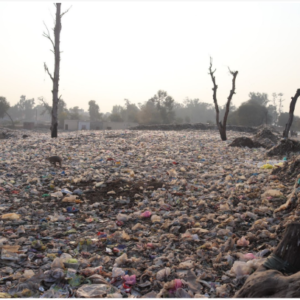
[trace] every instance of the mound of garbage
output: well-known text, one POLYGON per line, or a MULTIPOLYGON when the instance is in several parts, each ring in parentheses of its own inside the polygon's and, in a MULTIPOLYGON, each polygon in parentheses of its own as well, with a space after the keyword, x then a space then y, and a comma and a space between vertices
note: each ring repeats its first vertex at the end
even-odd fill
POLYGON ((297 177, 298 174, 300 174, 300 155, 298 155, 294 157, 289 161, 286 161, 282 167, 274 168, 271 173, 273 175, 275 175, 282 180, 288 181, 292 180, 297 177))
POLYGON ((234 139, 231 144, 228 145, 231 147, 241 147, 256 148, 263 147, 263 145, 258 142, 252 140, 251 138, 247 137, 239 137, 235 139, 234 139))
POLYGON ((253 141, 258 143, 262 145, 264 148, 269 149, 276 145, 279 140, 279 138, 277 135, 273 134, 271 130, 267 128, 262 128, 264 129, 259 130, 255 136, 254 135, 253 141))
POLYGON ((300 142, 296 140, 292 139, 283 139, 279 141, 281 142, 280 143, 270 149, 267 153, 268 156, 272 156, 287 155, 287 156, 291 153, 296 152, 300 152, 300 142))

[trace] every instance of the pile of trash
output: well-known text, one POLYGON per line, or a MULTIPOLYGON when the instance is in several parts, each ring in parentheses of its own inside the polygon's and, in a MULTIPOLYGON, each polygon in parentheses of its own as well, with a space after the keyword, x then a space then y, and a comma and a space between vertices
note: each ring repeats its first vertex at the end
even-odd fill
MULTIPOLYGON (((264 160, 265 148, 236 148, 233 152, 229 144, 241 134, 233 131, 228 133, 229 141, 221 141, 218 132, 198 131, 107 131, 60 133, 58 139, 51 139, 48 134, 33 132, 26 139, 18 138, 0 141, 0 297, 34 297, 49 298, 72 297, 106 297, 110 298, 127 297, 182 297, 186 298, 213 297, 232 297, 250 275, 262 264, 277 244, 287 223, 299 220, 299 216, 288 210, 274 211, 287 201, 286 196, 293 191, 294 181, 289 183, 272 174, 275 165, 282 167, 282 157, 278 157, 275 163, 264 160), (62 167, 55 167, 44 159, 54 155, 61 156, 62 167)), ((21 131, 16 133, 20 138, 25 133, 21 131)))
POLYGON ((292 139, 282 139, 279 144, 271 148, 267 153, 268 156, 275 156, 284 155, 289 156, 291 153, 300 152, 300 142, 296 140, 292 139))
POLYGON ((258 143, 262 145, 264 148, 269 149, 276 145, 279 140, 279 136, 275 135, 271 130, 267 128, 262 128, 264 129, 259 130, 257 134, 254 136, 253 141, 258 143))
POLYGON ((291 161, 285 161, 284 165, 280 168, 274 168, 271 173, 273 175, 275 175, 283 181, 289 182, 297 177, 300 172, 300 155, 296 155, 289 160, 291 161))
POLYGON ((279 139, 278 135, 273 134, 271 130, 267 128, 263 127, 265 128, 260 129, 257 133, 252 139, 248 137, 239 137, 234 140, 233 141, 229 146, 236 147, 240 147, 257 148, 262 147, 268 149, 274 147, 277 143, 279 139))
POLYGON ((0 140, 3 139, 7 139, 16 137, 16 135, 15 135, 13 130, 8 129, 4 128, 6 129, 1 128, 0 131, 0 140))
POLYGON ((263 147, 263 145, 258 142, 252 140, 251 138, 247 137, 239 137, 235 139, 234 139, 232 143, 228 146, 233 147, 241 147, 256 148, 263 147))

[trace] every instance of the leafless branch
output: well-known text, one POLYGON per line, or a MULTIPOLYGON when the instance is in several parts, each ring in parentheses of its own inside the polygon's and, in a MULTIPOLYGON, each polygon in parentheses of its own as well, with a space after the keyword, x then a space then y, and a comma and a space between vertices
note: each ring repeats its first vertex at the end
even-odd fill
POLYGON ((54 80, 54 79, 50 72, 49 71, 48 67, 47 66, 45 62, 44 64, 44 68, 45 70, 48 74, 52 81, 54 80))
POLYGON ((236 71, 232 71, 228 66, 228 69, 231 75, 233 75, 237 72, 236 71))
POLYGON ((49 29, 48 28, 46 24, 44 23, 46 22, 43 22, 46 28, 47 32, 48 33, 43 32, 43 36, 48 39, 49 39, 53 47, 54 50, 55 47, 54 43, 50 35, 49 29))
POLYGON ((38 99, 43 105, 45 110, 42 112, 41 111, 41 115, 44 115, 46 111, 47 112, 50 114, 51 114, 52 107, 45 101, 43 97, 38 97, 38 99))
POLYGON ((227 139, 226 134, 226 125, 230 107, 230 103, 232 98, 235 93, 235 82, 238 71, 232 72, 228 66, 228 69, 230 73, 233 77, 232 82, 232 88, 230 92, 229 96, 227 100, 225 112, 224 117, 222 123, 219 119, 219 109, 217 99, 217 94, 216 96, 218 86, 217 86, 214 74, 216 70, 216 68, 213 72, 212 67, 212 59, 210 56, 210 61, 209 74, 211 77, 213 84, 213 99, 215 107, 216 113, 216 123, 218 127, 221 137, 222 141, 227 139))
POLYGON ((213 72, 212 67, 212 59, 210 56, 210 62, 209 73, 211 77, 213 84, 213 100, 215 105, 216 115, 216 121, 218 125, 219 123, 219 109, 218 105, 217 98, 216 94, 218 86, 216 84, 214 73, 216 72, 216 68, 213 72))
POLYGON ((228 67, 230 74, 233 76, 232 81, 232 90, 231 88, 230 93, 227 99, 226 108, 223 120, 223 126, 226 126, 228 116, 230 107, 230 105, 232 98, 235 93, 235 84, 236 78, 238 74, 238 71, 231 71, 229 67, 228 67))
POLYGON ((65 12, 61 14, 61 19, 63 16, 64 15, 73 7, 71 5, 70 8, 68 8, 65 12))

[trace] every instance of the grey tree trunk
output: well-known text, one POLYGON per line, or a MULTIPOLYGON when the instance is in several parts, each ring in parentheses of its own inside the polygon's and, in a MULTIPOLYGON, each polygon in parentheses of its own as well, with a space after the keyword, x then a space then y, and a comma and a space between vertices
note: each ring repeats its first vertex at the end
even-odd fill
POLYGON ((56 3, 56 21, 54 31, 54 54, 55 60, 54 69, 53 88, 52 92, 53 96, 52 110, 51 135, 52 138, 57 137, 58 121, 58 105, 59 97, 58 99, 59 83, 60 59, 60 43, 61 21, 61 3, 56 3))
POLYGON ((51 137, 53 138, 57 137, 58 123, 58 104, 60 97, 58 97, 59 87, 59 82, 60 76, 59 78, 60 68, 60 34, 62 26, 61 25, 61 18, 67 11, 61 14, 61 3, 55 3, 56 11, 56 17, 54 31, 54 42, 50 35, 49 31, 47 27, 47 33, 43 33, 44 37, 48 38, 53 46, 54 60, 54 75, 52 76, 45 62, 44 65, 45 70, 48 74, 51 79, 53 84, 52 93, 53 96, 51 118, 52 116, 51 125, 51 137))
POLYGON ((211 77, 213 84, 213 99, 215 107, 216 113, 216 123, 222 140, 225 141, 227 140, 226 131, 227 120, 230 108, 230 104, 233 96, 235 93, 235 84, 236 78, 238 74, 238 70, 234 72, 229 69, 230 74, 233 76, 232 83, 232 88, 228 97, 227 100, 225 113, 223 119, 223 124, 219 119, 219 110, 216 93, 217 91, 218 86, 216 84, 215 78, 214 74, 216 70, 212 71, 212 59, 211 57, 210 62, 209 73, 211 77))
POLYGON ((283 136, 284 138, 288 138, 289 131, 292 124, 294 115, 294 111, 297 100, 300 95, 300 89, 297 89, 295 96, 290 99, 292 99, 290 105, 289 116, 288 123, 287 123, 285 128, 283 132, 283 136))

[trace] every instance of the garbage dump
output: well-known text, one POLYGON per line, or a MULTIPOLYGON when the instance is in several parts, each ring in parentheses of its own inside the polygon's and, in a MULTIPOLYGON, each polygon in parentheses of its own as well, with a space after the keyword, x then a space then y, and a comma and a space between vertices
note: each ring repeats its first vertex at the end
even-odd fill
POLYGON ((23 135, 29 132, 15 130, 12 137, 0 141, 0 297, 30 297, 51 298, 80 297, 86 298, 99 297, 115 298, 124 297, 148 298, 159 297, 197 298, 233 297, 251 274, 261 266, 280 241, 285 227, 289 222, 299 220, 299 214, 290 208, 274 212, 287 201, 289 194, 295 192, 295 174, 287 181, 277 168, 284 168, 291 158, 280 155, 269 161, 265 159, 266 148, 228 147, 235 138, 243 136, 252 137, 251 133, 228 132, 228 141, 220 141, 219 132, 210 130, 180 131, 95 131, 60 133, 58 138, 52 140, 48 134, 31 131, 24 140, 23 135), (52 164, 45 158, 55 156, 61 158, 62 164, 52 164))

